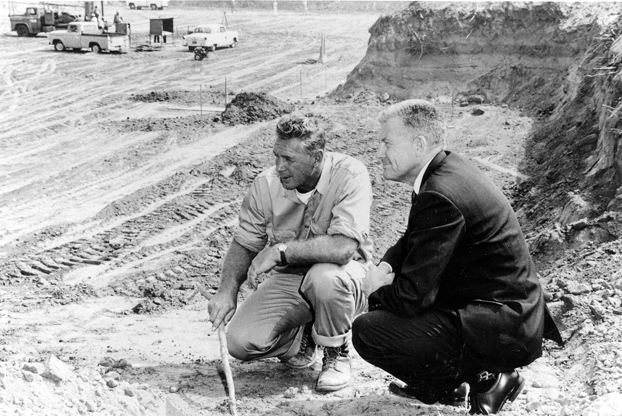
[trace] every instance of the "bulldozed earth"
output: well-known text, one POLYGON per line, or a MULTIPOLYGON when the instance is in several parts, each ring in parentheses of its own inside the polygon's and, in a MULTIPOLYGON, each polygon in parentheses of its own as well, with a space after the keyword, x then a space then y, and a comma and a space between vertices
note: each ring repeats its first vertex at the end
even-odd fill
MULTIPOLYGON (((237 12, 226 14, 229 26, 241 32, 237 48, 217 50, 200 62, 178 43, 146 48, 149 20, 163 12, 121 9, 124 20, 132 22, 134 51, 121 55, 53 51, 44 37, 20 38, 10 31, 0 36, 2 79, 0 113, 0 415, 214 415, 230 413, 217 335, 207 321, 207 299, 192 295, 198 282, 214 292, 218 288, 220 263, 234 232, 242 197, 254 177, 272 163, 273 132, 278 116, 295 111, 318 115, 330 130, 329 150, 350 154, 368 165, 374 189, 371 232, 379 258, 405 227, 410 192, 405 186, 385 181, 376 155, 377 112, 404 98, 424 98, 437 103, 447 118, 450 149, 465 154, 493 179, 513 204, 531 248, 552 311, 566 341, 564 348, 546 341, 544 356, 520 371, 528 382, 521 396, 504 407, 504 415, 622 416, 622 197, 619 112, 622 51, 620 9, 617 3, 443 3, 373 2, 348 9, 349 2, 326 2, 304 15, 290 2, 274 17, 271 10, 240 0, 237 12), (317 63, 322 34, 326 39, 328 62, 317 63)), ((239 415, 466 415, 465 406, 427 405, 391 395, 386 389, 391 377, 354 356, 352 385, 338 392, 320 395, 312 388, 320 366, 294 372, 274 358, 250 363, 231 360, 239 415)), ((174 17, 178 28, 222 20, 226 2, 172 2, 166 14, 174 17)), ((241 303, 252 289, 244 287, 238 299, 241 303)), ((116 2, 106 2, 110 9, 123 6, 116 2)))

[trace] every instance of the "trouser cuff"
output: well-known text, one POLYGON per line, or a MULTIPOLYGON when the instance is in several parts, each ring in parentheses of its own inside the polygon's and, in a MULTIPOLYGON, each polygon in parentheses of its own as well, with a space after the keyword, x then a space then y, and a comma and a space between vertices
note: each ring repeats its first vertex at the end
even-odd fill
POLYGON ((348 331, 347 333, 335 336, 324 336, 320 335, 316 332, 316 328, 313 325, 312 332, 312 337, 316 344, 326 347, 339 347, 351 341, 351 331, 348 331))

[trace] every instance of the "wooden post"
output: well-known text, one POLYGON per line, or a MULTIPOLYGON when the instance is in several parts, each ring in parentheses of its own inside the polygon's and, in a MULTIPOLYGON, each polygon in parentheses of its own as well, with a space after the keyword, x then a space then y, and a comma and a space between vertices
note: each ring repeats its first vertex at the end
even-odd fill
POLYGON ((225 87, 225 107, 227 106, 228 102, 227 103, 228 99, 227 84, 227 78, 225 78, 224 89, 225 87))

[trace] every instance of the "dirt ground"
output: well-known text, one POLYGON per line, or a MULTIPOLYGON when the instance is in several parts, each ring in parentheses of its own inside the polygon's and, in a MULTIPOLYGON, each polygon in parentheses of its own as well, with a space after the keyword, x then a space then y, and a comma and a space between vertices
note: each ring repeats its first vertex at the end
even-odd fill
MULTIPOLYGON (((342 98, 328 97, 365 55, 369 29, 379 16, 373 13, 299 13, 283 10, 276 20, 269 11, 245 10, 227 14, 228 25, 241 33, 237 48, 220 49, 201 62, 180 45, 180 38, 158 50, 100 55, 89 52, 55 52, 44 36, 23 39, 8 31, 7 10, 0 10, 1 89, 0 129, 0 414, 73 415, 91 413, 110 415, 213 415, 229 413, 217 335, 208 328, 206 300, 200 296, 189 299, 196 282, 203 282, 212 290, 218 289, 218 265, 233 233, 241 200, 253 176, 272 163, 271 153, 274 110, 294 109, 322 116, 332 129, 329 149, 350 154, 367 163, 374 184, 373 230, 378 254, 383 252, 404 228, 409 191, 404 186, 384 181, 376 155, 377 114, 387 103, 385 98, 363 92, 342 98), (257 108, 247 102, 247 119, 222 116, 225 105, 241 92, 264 92, 275 98, 257 108), (317 65, 322 34, 326 37, 328 63, 317 65)), ((585 300, 570 308, 558 295, 556 305, 573 315, 564 331, 575 343, 563 350, 547 343, 544 356, 522 371, 528 383, 523 394, 503 412, 507 415, 619 415, 620 404, 620 328, 617 314, 589 328, 585 300), (598 344, 584 341, 598 336, 598 344), (597 358, 589 351, 603 351, 597 358)), ((391 377, 354 356, 352 386, 325 396, 312 390, 320 366, 296 372, 273 359, 250 363, 231 360, 239 415, 463 415, 464 407, 429 406, 390 395, 386 387, 391 377)), ((510 197, 518 180, 528 179, 517 170, 534 121, 514 108, 488 105, 458 107, 441 95, 432 98, 444 109, 449 123, 451 148, 472 158, 510 197)), ((124 20, 133 24, 133 48, 147 43, 148 17, 173 16, 179 32, 197 23, 222 21, 223 9, 171 8, 165 11, 121 10, 124 20)), ((620 248, 613 243, 571 260, 607 265, 620 282, 620 248)), ((543 279, 551 292, 570 290, 558 279, 570 276, 561 263, 543 279)), ((244 287, 240 302, 250 289, 244 287)))

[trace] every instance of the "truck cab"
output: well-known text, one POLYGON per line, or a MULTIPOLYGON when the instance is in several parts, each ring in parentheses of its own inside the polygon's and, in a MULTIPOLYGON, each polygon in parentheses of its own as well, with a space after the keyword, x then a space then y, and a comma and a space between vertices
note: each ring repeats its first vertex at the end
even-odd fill
POLYGON ((35 36, 41 32, 50 32, 54 30, 67 27, 68 23, 74 21, 77 17, 69 13, 64 12, 60 13, 37 7, 27 7, 25 13, 20 15, 9 15, 11 30, 15 30, 20 37, 27 36, 35 36))

